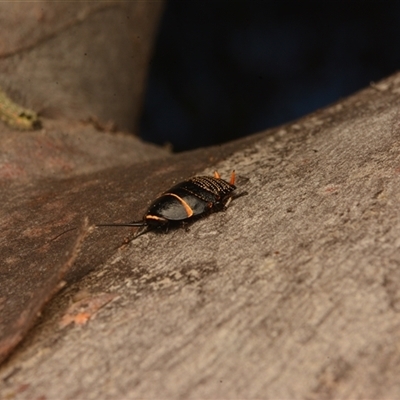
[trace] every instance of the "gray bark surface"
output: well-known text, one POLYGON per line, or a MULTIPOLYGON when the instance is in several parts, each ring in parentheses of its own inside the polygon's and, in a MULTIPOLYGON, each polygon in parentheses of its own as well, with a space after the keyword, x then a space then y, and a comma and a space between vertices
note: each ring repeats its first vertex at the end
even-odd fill
POLYGON ((56 119, 63 118, 73 121, 95 118, 103 122, 113 121, 122 130, 134 130, 137 126, 150 56, 159 17, 161 13, 163 2, 123 1, 111 1, 49 2, 37 1, 28 5, 20 2, 0 2, 0 85, 14 101, 38 112, 44 117, 56 119))
MULTIPOLYGON (((117 126, 121 129, 134 128, 137 123, 150 53, 163 2, 103 2, 35 2, 29 5, 18 2, 0 3, 0 231, 0 362, 6 358, 24 337, 35 322, 44 306, 65 283, 66 275, 73 267, 85 234, 69 237, 69 243, 55 241, 52 233, 79 218, 76 212, 84 199, 78 197, 78 176, 169 156, 167 150, 143 143, 132 135, 116 131, 117 126), (10 127, 40 127, 40 131, 20 131, 10 127), (42 124, 34 124, 37 112, 42 118, 42 124)), ((99 198, 92 202, 98 204, 99 198)))
MULTIPOLYGON (((73 191, 63 180, 53 190, 66 196, 58 200, 60 212, 71 212, 70 222, 83 228, 63 235, 48 245, 69 251, 63 262, 68 268, 66 288, 49 303, 36 326, 0 369, 0 397, 20 399, 210 398, 289 398, 310 399, 399 398, 400 388, 400 211, 400 116, 399 111, 400 75, 396 75, 332 106, 297 121, 227 145, 94 172, 75 178, 73 191), (172 184, 193 174, 211 174, 215 168, 226 178, 234 168, 238 174, 237 193, 248 192, 233 201, 226 212, 216 213, 193 224, 188 232, 180 228, 167 234, 149 233, 129 242, 123 239, 132 231, 121 229, 87 229, 81 223, 86 216, 91 224, 105 220, 128 221, 139 218, 149 201, 172 184)), ((43 210, 34 218, 41 219, 43 210)))

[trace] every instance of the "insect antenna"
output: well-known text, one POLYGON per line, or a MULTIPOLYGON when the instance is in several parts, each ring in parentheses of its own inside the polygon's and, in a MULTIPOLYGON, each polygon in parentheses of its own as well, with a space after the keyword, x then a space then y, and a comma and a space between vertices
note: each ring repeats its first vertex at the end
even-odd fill
POLYGON ((112 223, 96 224, 97 227, 113 227, 111 226, 118 227, 143 227, 149 225, 145 222, 143 221, 137 221, 139 222, 121 223, 112 223))
POLYGON ((144 221, 136 221, 138 222, 132 221, 134 222, 126 223, 114 223, 96 224, 96 227, 142 227, 134 234, 134 239, 146 232, 147 232, 149 228, 147 223, 144 221))

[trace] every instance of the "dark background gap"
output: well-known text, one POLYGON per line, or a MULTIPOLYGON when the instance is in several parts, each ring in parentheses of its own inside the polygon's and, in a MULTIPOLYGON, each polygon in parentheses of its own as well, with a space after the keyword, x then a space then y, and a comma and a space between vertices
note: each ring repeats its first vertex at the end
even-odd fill
POLYGON ((193 1, 167 0, 152 59, 139 134, 146 140, 160 144, 171 143, 175 152, 217 144, 256 132, 297 118, 346 96, 396 71, 400 64, 400 2, 395 0, 377 1, 348 1, 340 0, 319 2, 315 1, 193 1))

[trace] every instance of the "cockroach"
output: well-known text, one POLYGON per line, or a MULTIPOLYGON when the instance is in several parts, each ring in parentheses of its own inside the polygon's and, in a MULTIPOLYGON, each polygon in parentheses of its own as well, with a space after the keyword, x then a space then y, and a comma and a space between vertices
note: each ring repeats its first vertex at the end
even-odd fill
POLYGON ((233 192, 236 188, 235 184, 235 171, 232 171, 229 182, 222 179, 216 170, 213 176, 196 176, 175 185, 153 201, 141 221, 135 221, 127 223, 109 223, 97 224, 98 227, 112 226, 117 227, 139 227, 136 237, 150 230, 157 229, 163 229, 166 233, 172 225, 180 224, 185 225, 193 220, 207 215, 211 213, 221 211, 227 208, 232 199, 233 192))

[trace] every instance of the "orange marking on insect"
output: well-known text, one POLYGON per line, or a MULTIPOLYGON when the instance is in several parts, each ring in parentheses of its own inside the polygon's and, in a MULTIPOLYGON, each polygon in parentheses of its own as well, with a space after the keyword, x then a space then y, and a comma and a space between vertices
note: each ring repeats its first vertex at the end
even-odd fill
POLYGON ((219 173, 217 172, 219 171, 214 171, 214 177, 217 179, 221 179, 221 177, 219 173))
POLYGON ((191 217, 193 215, 193 211, 191 207, 180 197, 177 195, 173 193, 166 193, 166 195, 169 195, 174 197, 178 199, 181 203, 185 209, 187 216, 187 218, 191 217))
POLYGON ((230 183, 232 185, 236 184, 235 183, 236 176, 235 174, 235 170, 233 170, 231 174, 230 183))
POLYGON ((146 215, 145 219, 149 219, 161 221, 165 221, 165 218, 159 217, 154 215, 148 214, 150 215, 146 215))

